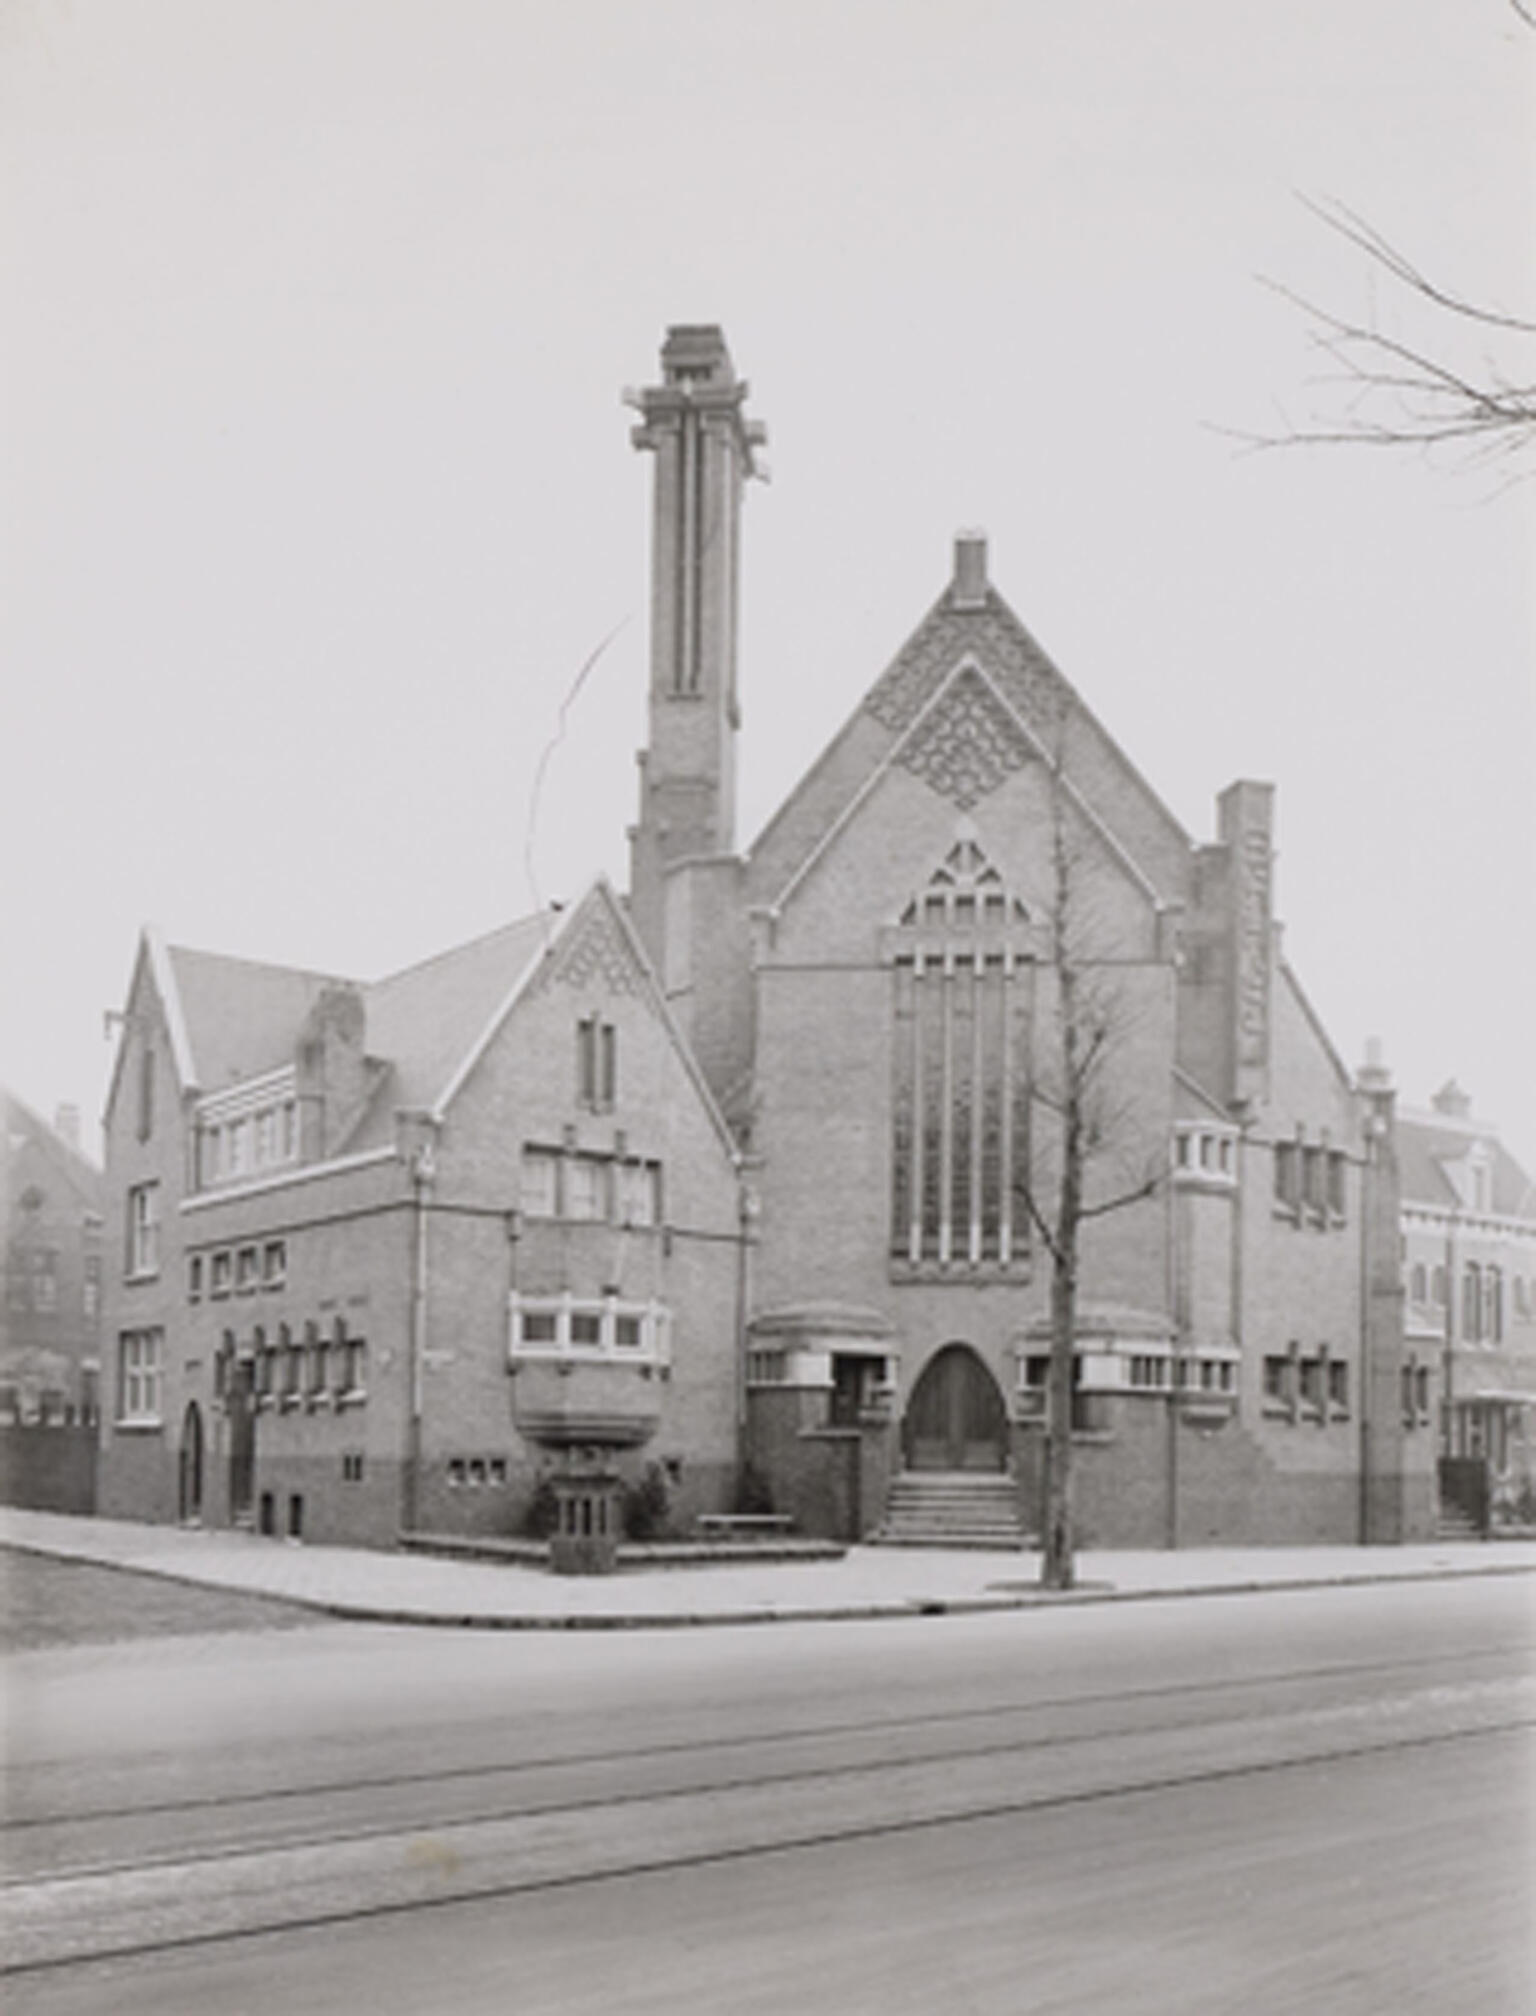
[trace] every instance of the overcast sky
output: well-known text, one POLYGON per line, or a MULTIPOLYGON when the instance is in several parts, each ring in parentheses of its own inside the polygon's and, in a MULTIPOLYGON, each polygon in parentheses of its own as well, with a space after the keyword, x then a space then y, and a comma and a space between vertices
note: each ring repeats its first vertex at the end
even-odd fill
POLYGON ((668 322, 721 321, 770 437, 771 484, 750 491, 744 542, 742 835, 747 843, 942 590, 957 527, 987 528, 996 585, 1196 839, 1213 837, 1214 794, 1239 775, 1277 784, 1278 902, 1288 954, 1347 1063, 1376 1035, 1412 1105, 1454 1074, 1536 1168, 1536 691, 1531 484, 1363 450, 1239 454, 1221 429, 1263 430, 1320 410, 1304 319, 1261 276, 1360 314, 1397 304, 1297 197, 1347 203, 1449 285, 1510 310, 1536 311, 1536 41, 1504 0, 1183 0, 1108 8, 1035 0, 0 0, 0 368, 5 373, 1 1078, 42 1111, 78 1102, 92 1145, 110 1059, 102 1011, 121 1002, 144 921, 174 942, 373 979, 608 873, 622 884, 644 710, 649 459, 631 451, 620 388, 653 381, 668 322), (571 709, 529 834, 534 774, 578 667, 620 625, 571 709))

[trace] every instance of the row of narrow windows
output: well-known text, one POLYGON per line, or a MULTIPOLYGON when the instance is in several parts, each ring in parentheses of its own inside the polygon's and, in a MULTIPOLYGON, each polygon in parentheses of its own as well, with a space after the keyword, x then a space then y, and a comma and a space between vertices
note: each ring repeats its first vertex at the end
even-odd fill
POLYGON ((362 1337, 351 1335, 339 1317, 328 1332, 309 1321, 297 1335, 285 1322, 271 1338, 259 1325, 248 1344, 240 1345, 232 1332, 225 1332, 214 1358, 214 1392, 219 1401, 252 1401, 258 1406, 359 1405, 367 1395, 367 1343, 362 1337))
POLYGON ((891 1218, 891 1258, 914 1268, 961 1266, 1005 1267, 1028 1257, 1029 1229, 1022 1202, 1029 1171, 1028 995, 1018 972, 1002 958, 935 962, 904 960, 896 965, 891 1218))
POLYGON ((1347 1157, 1342 1150, 1297 1141, 1276 1142, 1273 1152, 1274 1199, 1276 1211, 1302 1222, 1342 1224, 1346 1214, 1347 1186, 1347 1157))
MULTIPOLYGON (((1467 1261, 1460 1272, 1460 1341, 1479 1343, 1503 1343, 1506 1324, 1505 1274, 1498 1265, 1467 1261)), ((1419 1306, 1446 1310, 1448 1273, 1445 1265, 1415 1262, 1409 1272, 1407 1286, 1410 1300, 1419 1306)), ((1510 1284, 1514 1313, 1522 1319, 1531 1314, 1536 1303, 1536 1291, 1521 1275, 1514 1275, 1510 1284)))

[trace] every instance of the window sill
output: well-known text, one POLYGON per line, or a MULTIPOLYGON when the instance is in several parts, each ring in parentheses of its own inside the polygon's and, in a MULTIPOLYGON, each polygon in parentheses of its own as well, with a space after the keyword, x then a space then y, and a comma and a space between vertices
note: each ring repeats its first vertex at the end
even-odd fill
POLYGON ((363 1406, 366 1402, 367 1394, 365 1389, 349 1389, 335 1396, 335 1405, 338 1411, 363 1406))
POLYGON ((118 1434, 149 1434, 158 1435, 163 1433, 163 1421, 159 1418, 136 1418, 124 1420, 119 1420, 114 1423, 114 1432, 118 1434))
POLYGON ((126 1272, 123 1278, 125 1286, 136 1286, 155 1281, 160 1278, 160 1269, 157 1267, 150 1269, 126 1272))

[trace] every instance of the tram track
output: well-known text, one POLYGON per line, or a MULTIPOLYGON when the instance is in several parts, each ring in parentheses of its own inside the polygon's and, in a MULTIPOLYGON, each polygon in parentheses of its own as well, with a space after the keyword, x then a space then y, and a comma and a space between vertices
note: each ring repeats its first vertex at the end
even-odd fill
MULTIPOLYGON (((887 1744, 896 1730, 932 1732, 925 1750, 837 1758, 803 1752, 785 1769, 782 1745, 849 1742, 851 1725, 753 1735, 706 1745, 712 1760, 745 1759, 735 1770, 676 1783, 647 1774, 697 1753, 697 1746, 666 1743, 646 1753, 589 1753, 583 1760, 517 1761, 511 1772, 569 1771, 576 1762, 628 1774, 623 1781, 467 1814, 444 1814, 439 1803, 394 1820, 362 1817, 324 1832, 216 1845, 175 1856, 69 1867, 11 1882, 0 1895, 7 1972, 23 1973, 530 1892, 1011 1816, 1448 1743, 1522 1737, 1536 1725, 1536 1684, 1524 1673, 1468 1679, 1450 1681, 1421 1670, 1418 1684, 1381 1689, 1378 1669, 1357 1665, 1172 1688, 1124 1689, 1076 1701, 982 1707, 965 1716, 960 1745, 933 1739, 952 1719, 935 1713, 878 1723, 868 1740, 887 1744), (1197 1712, 1127 1729, 1124 1710, 1178 1694, 1197 1712), (1040 1726, 976 1740, 986 1718, 1033 1716, 1040 1726), (1275 1689, 1297 1695, 1333 1685, 1333 1698, 1276 1702, 1275 1689), (1070 1710, 1088 1705, 1098 1719, 1074 1729, 1070 1710), (1216 1697, 1233 1692, 1247 1698, 1222 1706, 1216 1697)), ((1446 1663, 1433 1656, 1414 1663, 1429 1670, 1446 1663)))

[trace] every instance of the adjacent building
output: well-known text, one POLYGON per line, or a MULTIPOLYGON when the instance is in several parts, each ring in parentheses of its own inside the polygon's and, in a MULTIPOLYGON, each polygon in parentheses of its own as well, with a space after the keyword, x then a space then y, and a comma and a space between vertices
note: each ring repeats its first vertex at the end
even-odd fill
POLYGON ((1405 1359, 1393 1093, 1382 1072, 1347 1069, 1284 956, 1274 904, 1274 792, 1248 779, 1221 792, 1210 837, 1187 834, 991 583, 985 539, 963 533, 939 597, 760 835, 743 849, 735 832, 737 598, 743 498, 763 437, 718 328, 669 331, 658 384, 636 394, 635 444, 654 458, 649 722, 627 900, 600 884, 559 922, 535 918, 372 987, 163 947, 145 936, 108 1111, 113 1392, 102 1462, 107 1510, 251 1522, 263 1530, 388 1542, 401 1530, 514 1531, 549 1474, 577 1460, 659 1479, 673 1524, 731 1504, 787 1513, 811 1533, 932 1537, 958 1515, 1027 1533, 1038 1501, 1063 1072, 1087 1064, 1091 1095, 1074 1382, 1081 1537, 1103 1545, 1412 1538, 1434 1529, 1435 1391, 1405 1359))
POLYGON ((0 1495, 5 1501, 62 1510, 89 1511, 93 1501, 101 1338, 103 1173, 81 1150, 77 1112, 65 1108, 52 1126, 15 1095, 0 1089, 0 1209, 3 1213, 4 1292, 0 1315, 0 1495))
POLYGON ((1404 1409, 1427 1410, 1431 1394, 1439 1394, 1442 1477, 1446 1498, 1475 1523, 1536 1522, 1536 1186, 1503 1145, 1494 1126, 1474 1116, 1468 1095, 1452 1080, 1436 1094, 1428 1111, 1404 1110, 1398 1128, 1402 1177, 1403 1284, 1406 1295, 1404 1409))
POLYGON ((533 917, 372 985, 142 940, 108 1106, 110 1407, 103 1431, 101 1504, 108 1515, 243 1525, 284 1536, 390 1544, 401 1531, 502 1534, 519 1530, 543 1479, 575 1449, 644 1450, 676 1519, 729 1503, 736 1484, 741 1243, 734 1147, 615 896, 602 882, 568 912, 533 917))

